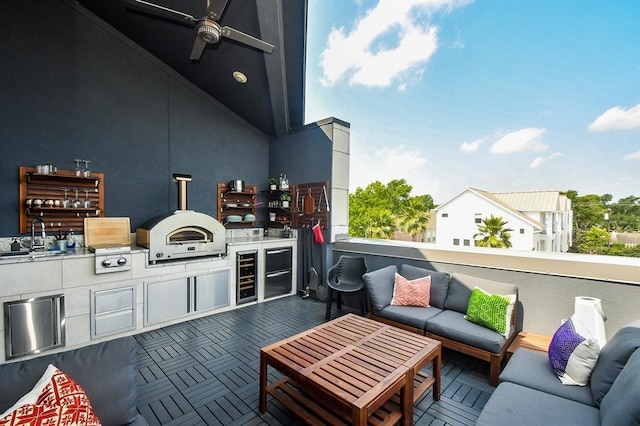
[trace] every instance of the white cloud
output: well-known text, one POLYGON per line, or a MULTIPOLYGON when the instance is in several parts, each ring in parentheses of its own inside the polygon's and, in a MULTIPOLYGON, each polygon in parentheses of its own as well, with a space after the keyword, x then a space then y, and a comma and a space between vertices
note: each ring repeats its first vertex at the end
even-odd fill
POLYGON ((548 161, 558 157, 564 156, 562 155, 564 154, 557 152, 545 157, 543 156, 542 156, 535 158, 529 166, 531 168, 536 168, 540 166, 548 161))
POLYGON ((428 160, 422 156, 418 150, 408 150, 402 146, 399 146, 392 149, 385 148, 377 153, 377 156, 382 159, 383 167, 388 171, 400 172, 407 171, 418 168, 426 164, 428 160))
POLYGON ((509 133, 502 137, 493 144, 490 150, 491 153, 502 154, 509 154, 526 151, 533 151, 537 152, 544 151, 549 147, 542 142, 542 139, 547 133, 546 129, 529 127, 509 133))
POLYGON ((626 109, 622 107, 618 106, 609 109, 602 114, 593 122, 587 127, 591 131, 628 130, 626 129, 640 128, 640 104, 626 109))
POLYGON ((487 141, 489 139, 486 137, 482 138, 480 138, 470 142, 465 142, 460 146, 459 150, 465 153, 474 153, 478 151, 481 145, 487 141))
POLYGON ((624 162, 625 161, 640 160, 640 151, 636 151, 638 152, 630 153, 628 154, 623 157, 624 162))
POLYGON ((357 22, 354 29, 348 33, 343 27, 332 29, 328 37, 327 46, 321 55, 321 64, 323 71, 322 85, 331 86, 349 74, 349 83, 370 86, 388 86, 410 71, 418 71, 430 58, 438 47, 437 27, 417 21, 417 17, 426 15, 415 13, 417 8, 429 12, 441 10, 448 10, 465 5, 470 0, 380 0, 376 6, 357 22), (391 49, 383 44, 389 38, 398 40, 391 49))
POLYGON ((358 187, 364 188, 372 182, 377 180, 385 184, 394 179, 405 179, 414 186, 413 194, 418 189, 413 183, 424 183, 427 172, 426 164, 429 162, 422 152, 418 149, 401 146, 396 146, 391 148, 386 148, 373 152, 363 152, 356 155, 352 152, 350 167, 350 188, 352 192, 358 187))

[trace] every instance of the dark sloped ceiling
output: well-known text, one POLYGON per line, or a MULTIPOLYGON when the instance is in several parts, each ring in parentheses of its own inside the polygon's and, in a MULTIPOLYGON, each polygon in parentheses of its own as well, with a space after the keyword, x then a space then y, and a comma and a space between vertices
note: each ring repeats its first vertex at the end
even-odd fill
MULTIPOLYGON (((167 20, 155 18, 127 8, 127 3, 121 0, 77 0, 86 8, 165 63, 214 98, 269 136, 274 137, 287 133, 290 129, 304 124, 304 67, 305 57, 307 0, 229 0, 219 23, 223 26, 229 26, 266 41, 275 46, 274 53, 268 54, 224 37, 218 44, 207 46, 199 62, 191 61, 189 57, 193 46, 196 30, 167 20), (237 84, 232 75, 236 70, 244 73, 249 78, 246 84, 237 84)), ((149 0, 150 2, 201 18, 207 6, 207 0, 149 0)))

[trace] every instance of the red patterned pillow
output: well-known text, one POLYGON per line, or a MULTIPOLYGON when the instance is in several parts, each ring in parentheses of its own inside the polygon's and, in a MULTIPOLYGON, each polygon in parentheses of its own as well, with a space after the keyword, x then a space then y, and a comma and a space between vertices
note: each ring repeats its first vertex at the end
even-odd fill
POLYGON ((391 305, 398 306, 410 306, 429 307, 430 297, 431 277, 427 276, 409 281, 396 272, 394 290, 391 305))
POLYGON ((64 373, 50 364, 47 370, 32 391, 19 400, 9 411, 4 413, 0 421, 0 426, 18 425, 23 426, 50 426, 73 425, 99 426, 101 423, 95 414, 87 396, 81 387, 72 379, 64 373))

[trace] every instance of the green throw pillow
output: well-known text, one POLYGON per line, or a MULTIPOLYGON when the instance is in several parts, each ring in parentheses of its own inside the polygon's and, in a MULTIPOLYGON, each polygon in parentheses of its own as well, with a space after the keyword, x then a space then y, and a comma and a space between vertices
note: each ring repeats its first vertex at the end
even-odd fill
POLYGON ((505 338, 509 337, 511 330, 511 318, 516 299, 516 295, 496 295, 490 294, 476 286, 470 297, 465 318, 470 321, 484 326, 503 335, 505 338))

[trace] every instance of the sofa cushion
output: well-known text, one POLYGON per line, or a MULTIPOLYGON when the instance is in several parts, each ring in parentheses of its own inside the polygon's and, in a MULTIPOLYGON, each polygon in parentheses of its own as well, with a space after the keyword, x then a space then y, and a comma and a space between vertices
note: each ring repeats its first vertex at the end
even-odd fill
POLYGON ((393 306, 408 306, 429 307, 431 281, 431 277, 427 276, 411 280, 407 279, 401 275, 396 273, 392 300, 390 304, 393 306))
POLYGON ((593 398, 589 386, 566 386, 562 385, 552 368, 549 361, 547 353, 530 351, 525 349, 519 349, 512 355, 504 369, 500 375, 500 381, 514 383, 547 393, 555 395, 589 405, 594 405, 593 398))
POLYGON ((390 305, 380 311, 375 313, 378 316, 407 325, 414 327, 420 330, 424 330, 427 321, 443 312, 441 309, 433 307, 394 306, 390 305))
POLYGON ((467 320, 486 327, 501 334, 506 338, 511 334, 511 320, 516 299, 516 295, 504 295, 490 294, 478 287, 472 291, 469 301, 465 317, 467 320))
POLYGON ((364 274, 363 277, 374 313, 390 305, 393 295, 395 275, 398 271, 396 265, 389 265, 389 266, 364 274))
POLYGON ((602 400, 600 407, 602 426, 636 425, 640 424, 640 381, 640 350, 636 350, 630 357, 627 363, 617 377, 609 390, 602 400))
POLYGON ((12 407, 0 416, 0 425, 24 425, 34 426, 80 424, 87 426, 101 426, 100 421, 97 417, 85 392, 73 379, 52 365, 49 365, 46 371, 30 392, 25 395, 12 407))
POLYGON ((592 372, 591 379, 591 390, 595 404, 599 405, 620 372, 624 367, 632 353, 634 353, 640 346, 640 321, 635 321, 620 329, 607 343, 602 349, 595 367, 592 372))
POLYGON ((566 426, 570 425, 583 426, 600 425, 600 413, 597 408, 515 384, 506 382, 499 385, 485 405, 475 425, 486 426, 541 425, 561 425, 566 426))
POLYGON ((444 310, 445 303, 449 287, 449 283, 451 279, 451 275, 447 273, 430 270, 406 264, 402 264, 400 267, 399 272, 402 276, 410 280, 430 275, 431 280, 430 305, 444 310))
POLYGON ((480 325, 472 323, 464 319, 464 315, 454 311, 446 310, 427 321, 425 329, 426 331, 437 335, 446 338, 497 354, 506 343, 506 339, 500 334, 480 325))
POLYGON ((77 349, 44 355, 32 359, 0 365, 0 377, 2 377, 2 389, 12 389, 12 392, 0 392, 0 411, 4 411, 11 406, 35 384, 51 363, 74 379, 85 391, 97 416, 105 426, 119 426, 138 421, 136 405, 137 393, 136 348, 134 337, 126 337, 95 344, 77 349))
POLYGON ((562 383, 566 385, 575 385, 584 386, 589 382, 589 378, 598 358, 600 352, 600 348, 597 340, 582 323, 575 313, 569 320, 560 325, 553 337, 549 346, 548 353, 550 362, 553 369, 562 383))
POLYGON ((507 295, 513 294, 517 296, 518 288, 514 285, 483 279, 463 274, 453 273, 449 286, 448 292, 444 306, 445 309, 452 310, 462 313, 466 313, 469 299, 474 288, 479 287, 490 293, 496 294, 507 295))

